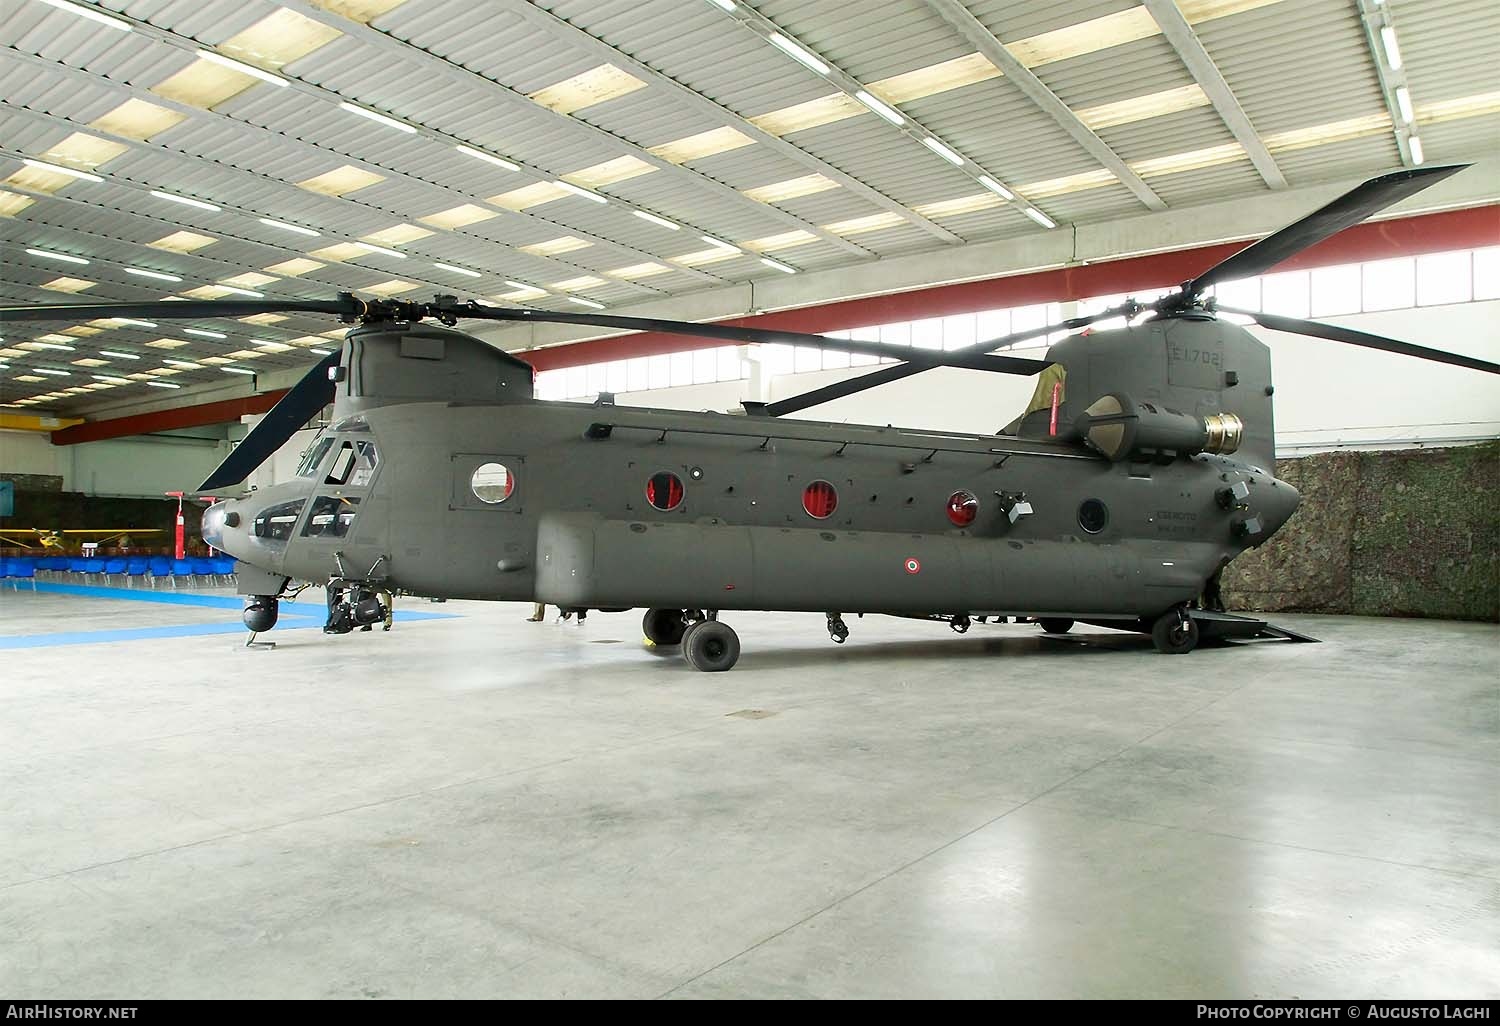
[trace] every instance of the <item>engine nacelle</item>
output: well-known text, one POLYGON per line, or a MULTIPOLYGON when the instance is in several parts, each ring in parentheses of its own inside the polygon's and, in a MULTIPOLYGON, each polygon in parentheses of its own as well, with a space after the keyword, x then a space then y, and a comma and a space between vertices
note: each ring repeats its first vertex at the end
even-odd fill
POLYGON ((1199 453, 1230 454, 1238 449, 1244 434, 1244 424, 1234 413, 1220 413, 1199 417, 1133 400, 1127 395, 1111 393, 1098 398, 1077 420, 1077 429, 1088 444, 1113 462, 1131 458, 1153 458, 1165 454, 1190 455, 1199 453))

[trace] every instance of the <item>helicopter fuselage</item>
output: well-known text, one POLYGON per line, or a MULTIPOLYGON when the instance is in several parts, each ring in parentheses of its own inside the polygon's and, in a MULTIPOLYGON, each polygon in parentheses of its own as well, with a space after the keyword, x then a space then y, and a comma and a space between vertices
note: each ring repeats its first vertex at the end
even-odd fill
POLYGON ((566 608, 700 608, 942 614, 1054 615, 1082 619, 1149 619, 1200 596, 1207 580, 1239 552, 1268 538, 1296 509, 1298 493, 1266 469, 1232 457, 1205 454, 1113 463, 1077 441, 1052 441, 602 405, 529 401, 496 403, 413 403, 372 408, 336 424, 316 443, 302 476, 206 511, 205 539, 269 575, 318 582, 355 578, 420 596, 548 602, 566 608), (1241 481, 1240 496, 1227 504, 1227 489, 1241 481))

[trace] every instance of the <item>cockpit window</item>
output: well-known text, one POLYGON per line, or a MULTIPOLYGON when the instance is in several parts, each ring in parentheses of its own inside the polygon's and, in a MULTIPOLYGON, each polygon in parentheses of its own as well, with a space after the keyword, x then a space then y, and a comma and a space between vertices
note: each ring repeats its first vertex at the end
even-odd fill
POLYGON ((336 455, 325 479, 327 485, 347 485, 358 487, 369 485, 378 464, 378 455, 374 443, 370 441, 345 441, 336 455))
POLYGON ((342 496, 318 496, 315 501, 303 532, 303 537, 332 538, 342 538, 347 536, 353 524, 358 511, 359 498, 342 496))
POLYGON ((308 477, 312 476, 335 441, 330 437, 322 437, 315 440, 305 452, 297 470, 297 476, 308 477))
POLYGON ((291 536, 296 522, 306 502, 305 498, 265 508, 253 520, 253 532, 259 538, 269 541, 284 542, 291 536))

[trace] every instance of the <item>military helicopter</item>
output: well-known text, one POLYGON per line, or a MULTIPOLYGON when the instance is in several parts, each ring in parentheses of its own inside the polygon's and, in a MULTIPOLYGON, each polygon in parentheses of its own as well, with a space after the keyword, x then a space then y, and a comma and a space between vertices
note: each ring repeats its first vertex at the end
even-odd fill
MULTIPOLYGON (((292 388, 198 489, 216 493, 244 479, 330 402, 334 412, 292 479, 209 507, 201 520, 205 542, 239 558, 244 623, 254 633, 274 628, 280 599, 294 580, 327 585, 331 634, 389 623, 393 595, 544 602, 568 610, 645 608, 644 635, 657 646, 678 646, 697 670, 727 671, 740 656, 739 638, 720 615, 731 610, 822 611, 832 640, 844 642, 848 612, 935 619, 962 633, 977 619, 1027 619, 1056 634, 1079 622, 1148 633, 1161 653, 1189 653, 1202 638, 1299 637, 1221 608, 1218 575, 1241 552, 1268 540, 1297 510, 1299 492, 1276 477, 1270 351, 1241 326, 1219 319, 1209 287, 1255 274, 1461 169, 1463 165, 1398 171, 1370 180, 1312 214, 1242 250, 1146 307, 1131 300, 1110 310, 943 353, 767 329, 496 307, 439 295, 430 302, 366 301, 346 293, 325 301, 188 301, 0 308, 0 322, 66 318, 242 316, 270 311, 326 312, 355 325, 342 343, 292 388), (897 357, 902 362, 796 397, 724 414, 618 407, 607 394, 592 403, 536 401, 531 365, 453 328, 460 319, 563 322, 743 342, 783 343, 897 357), (940 365, 1039 378, 1025 413, 994 436, 779 419, 786 415, 940 365), (1122 315, 1128 327, 1064 338, 1041 361, 992 353, 1024 340, 1122 315)), ((1497 364, 1304 319, 1234 310, 1267 327, 1500 374, 1497 364)))

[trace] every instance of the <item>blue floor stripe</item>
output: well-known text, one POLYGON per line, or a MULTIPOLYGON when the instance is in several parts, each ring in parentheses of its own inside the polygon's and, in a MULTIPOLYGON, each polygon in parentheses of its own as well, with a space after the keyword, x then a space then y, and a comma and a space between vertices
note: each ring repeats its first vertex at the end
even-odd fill
MULTIPOLYGON (((62 632, 9 636, 0 636, 0 650, 93 644, 194 636, 247 633, 240 622, 227 621, 220 623, 186 624, 110 630, 62 632)), ((99 599, 126 600, 231 609, 238 613, 242 608, 242 599, 234 597, 178 593, 172 594, 133 589, 45 583, 37 583, 37 591, 99 599)), ((326 618, 326 608, 321 604, 307 603, 300 608, 294 603, 283 603, 276 631, 321 628, 326 618)), ((394 617, 397 623, 456 618, 456 614, 422 612, 398 609, 394 617)))

